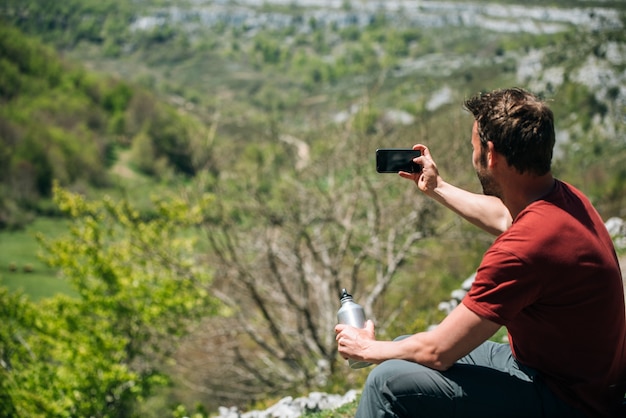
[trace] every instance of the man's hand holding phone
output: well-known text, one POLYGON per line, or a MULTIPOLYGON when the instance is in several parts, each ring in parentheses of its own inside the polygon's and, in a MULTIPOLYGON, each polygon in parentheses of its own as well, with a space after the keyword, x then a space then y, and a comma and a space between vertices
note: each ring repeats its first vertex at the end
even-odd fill
POLYGON ((376 152, 376 164, 377 172, 382 173, 397 173, 402 177, 408 179, 413 180, 421 191, 432 196, 441 179, 436 165, 432 158, 428 148, 422 144, 415 144, 412 149, 401 149, 397 148, 385 149, 378 149, 376 152))

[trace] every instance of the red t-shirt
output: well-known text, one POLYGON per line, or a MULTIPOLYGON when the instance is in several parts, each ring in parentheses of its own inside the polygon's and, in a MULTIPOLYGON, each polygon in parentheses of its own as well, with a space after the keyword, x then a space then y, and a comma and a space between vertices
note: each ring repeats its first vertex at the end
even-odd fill
POLYGON ((611 411, 620 401, 626 376, 626 318, 622 277, 612 241, 601 218, 584 195, 570 185, 557 180, 553 191, 543 198, 530 204, 517 217, 510 228, 498 237, 485 254, 472 286, 463 303, 476 314, 507 327, 513 354, 518 361, 539 371, 554 392, 564 400, 582 409, 592 416, 611 416, 611 411))

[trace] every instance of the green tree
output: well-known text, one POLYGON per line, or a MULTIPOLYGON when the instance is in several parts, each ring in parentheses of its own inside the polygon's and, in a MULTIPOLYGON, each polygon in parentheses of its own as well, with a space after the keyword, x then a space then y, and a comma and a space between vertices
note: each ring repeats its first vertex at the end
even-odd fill
POLYGON ((193 205, 176 198, 155 203, 155 210, 150 216, 142 215, 127 202, 105 198, 92 202, 55 186, 55 201, 74 221, 68 236, 53 240, 40 239, 46 252, 42 257, 52 266, 57 267, 77 292, 78 297, 59 296, 42 302, 38 309, 26 301, 2 291, 0 361, 2 382, 0 386, 3 412, 9 416, 50 417, 84 416, 101 417, 133 417, 136 405, 156 386, 168 382, 161 365, 176 347, 176 339, 184 335, 190 322, 217 313, 217 304, 207 290, 210 278, 205 267, 198 267, 194 239, 187 233, 200 219, 211 199, 208 195, 193 205))

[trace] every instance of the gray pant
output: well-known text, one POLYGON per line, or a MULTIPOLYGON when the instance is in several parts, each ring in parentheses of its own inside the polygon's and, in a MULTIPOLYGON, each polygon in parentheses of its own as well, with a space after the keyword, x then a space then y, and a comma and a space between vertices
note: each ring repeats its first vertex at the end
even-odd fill
POLYGON ((397 417, 432 418, 436 417, 481 418, 495 417, 499 418, 518 417, 522 418, 545 417, 562 417, 570 418, 585 417, 582 413, 566 404, 554 395, 542 381, 541 376, 534 370, 519 364, 512 355, 509 345, 487 341, 446 371, 440 372, 415 363, 401 360, 388 360, 375 367, 368 377, 357 412, 356 418, 397 417))

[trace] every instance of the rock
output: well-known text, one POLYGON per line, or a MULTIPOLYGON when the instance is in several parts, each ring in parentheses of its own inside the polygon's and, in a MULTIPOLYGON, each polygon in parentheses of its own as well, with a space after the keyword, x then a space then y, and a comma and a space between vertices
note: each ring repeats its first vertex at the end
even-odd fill
POLYGON ((329 394, 320 392, 312 392, 306 397, 294 398, 290 396, 283 398, 267 409, 263 411, 251 411, 243 413, 239 412, 236 407, 219 407, 217 418, 295 418, 299 417, 306 412, 314 412, 335 409, 356 399, 358 392, 355 390, 350 390, 344 395, 329 394))

